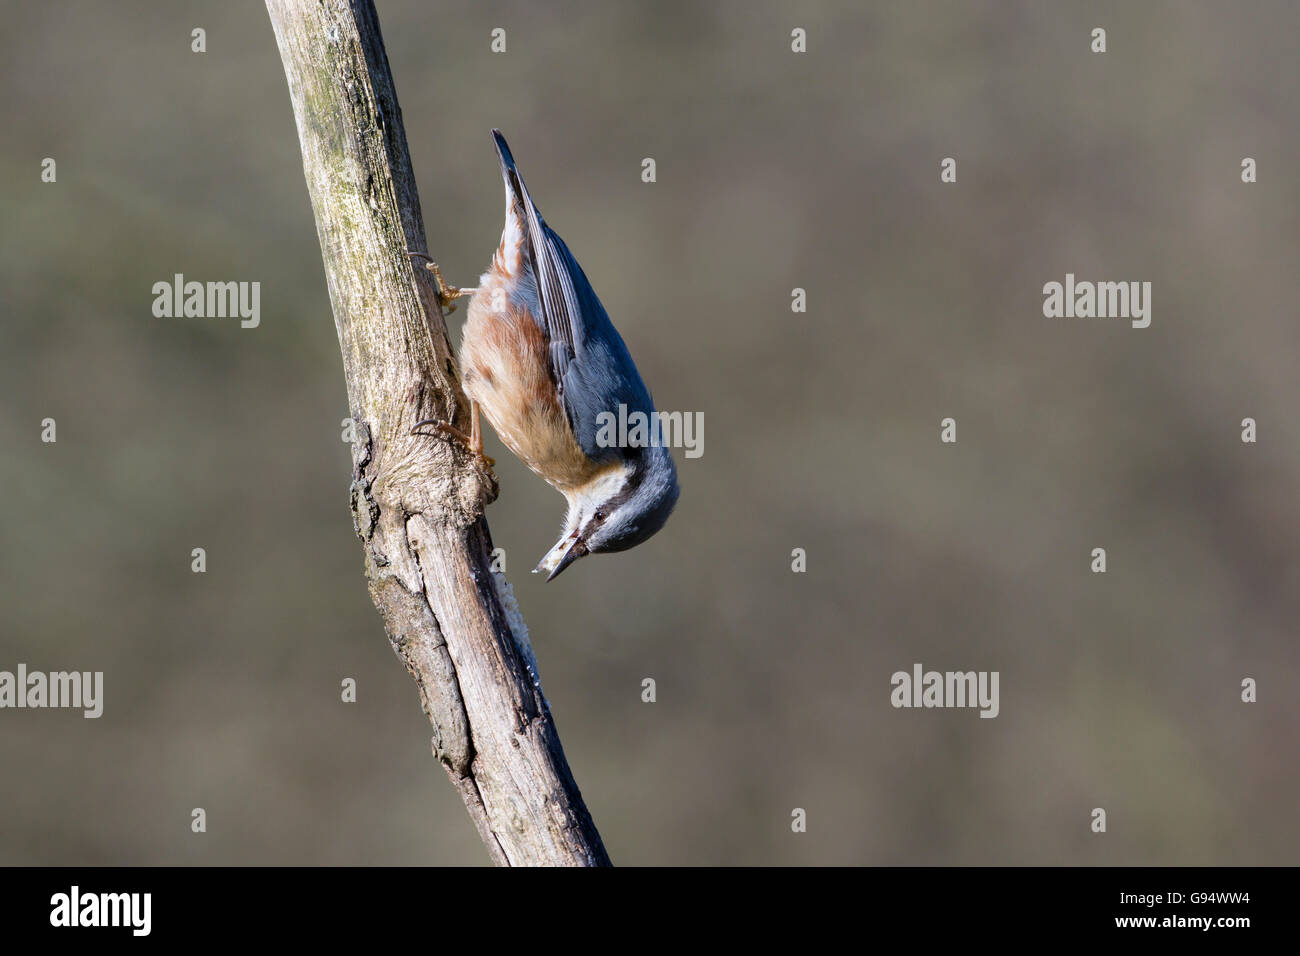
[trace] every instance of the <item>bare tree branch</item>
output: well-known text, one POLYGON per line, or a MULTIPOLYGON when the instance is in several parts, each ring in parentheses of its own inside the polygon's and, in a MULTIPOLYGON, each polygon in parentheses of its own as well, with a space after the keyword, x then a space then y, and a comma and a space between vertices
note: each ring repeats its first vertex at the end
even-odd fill
POLYGON ((496 495, 496 484, 469 453, 451 442, 410 431, 419 420, 438 417, 465 427, 468 412, 430 275, 412 264, 406 250, 425 250, 424 227, 398 104, 373 4, 367 0, 267 0, 291 95, 357 433, 351 494, 355 528, 363 543, 367 579, 395 651, 417 682, 424 709, 434 729, 434 751, 455 783, 494 861, 504 865, 608 865, 608 857, 570 771, 536 675, 529 662, 528 638, 503 575, 489 571, 490 536, 481 512, 496 495))

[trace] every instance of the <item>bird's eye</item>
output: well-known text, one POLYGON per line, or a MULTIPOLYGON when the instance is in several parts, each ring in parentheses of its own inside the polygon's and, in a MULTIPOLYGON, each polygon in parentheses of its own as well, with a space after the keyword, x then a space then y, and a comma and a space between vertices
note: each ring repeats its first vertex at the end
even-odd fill
POLYGON ((605 520, 607 516, 606 512, 602 509, 597 509, 593 516, 594 520, 601 521, 605 520))

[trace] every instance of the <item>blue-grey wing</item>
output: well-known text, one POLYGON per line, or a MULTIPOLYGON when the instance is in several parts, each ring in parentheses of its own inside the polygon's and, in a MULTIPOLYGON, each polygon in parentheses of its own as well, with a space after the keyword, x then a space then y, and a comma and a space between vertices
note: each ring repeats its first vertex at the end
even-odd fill
POLYGON ((619 405, 626 406, 627 412, 653 413, 652 401, 623 341, 612 323, 582 270, 561 238, 540 220, 533 244, 535 273, 550 346, 552 369, 566 413, 585 454, 598 461, 614 456, 616 450, 596 443, 604 411, 620 418, 619 405))
POLYGON ((527 191, 504 137, 494 128, 493 137, 501 164, 512 215, 521 215, 529 264, 537 290, 536 309, 529 308, 547 338, 549 368, 570 424, 584 452, 593 459, 604 460, 614 456, 618 450, 596 442, 604 412, 620 418, 620 405, 630 412, 654 413, 651 398, 626 348, 582 270, 560 237, 546 225, 527 191))
POLYGON ((520 191, 524 198, 522 205, 532 268, 537 286, 544 328, 548 340, 551 372, 562 388, 562 373, 576 353, 577 327, 581 321, 580 305, 577 301, 569 264, 572 260, 561 240, 545 223, 521 184, 520 191))

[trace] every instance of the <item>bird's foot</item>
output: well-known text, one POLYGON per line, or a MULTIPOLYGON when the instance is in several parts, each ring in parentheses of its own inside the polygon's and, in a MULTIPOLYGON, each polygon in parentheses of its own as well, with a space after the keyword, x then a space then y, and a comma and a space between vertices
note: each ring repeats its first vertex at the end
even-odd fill
POLYGON ((437 419, 428 419, 416 423, 411 430, 412 434, 418 434, 417 430, 423 427, 428 427, 440 434, 450 438, 459 443, 475 457, 486 469, 490 473, 496 461, 483 452, 481 437, 477 440, 443 420, 437 419))
POLYGON ((455 300, 464 297, 473 295, 477 290, 473 288, 459 288, 448 284, 445 280, 436 261, 424 253, 411 250, 407 250, 408 255, 426 260, 425 266, 433 275, 440 304, 446 307, 448 314, 455 311, 455 300))

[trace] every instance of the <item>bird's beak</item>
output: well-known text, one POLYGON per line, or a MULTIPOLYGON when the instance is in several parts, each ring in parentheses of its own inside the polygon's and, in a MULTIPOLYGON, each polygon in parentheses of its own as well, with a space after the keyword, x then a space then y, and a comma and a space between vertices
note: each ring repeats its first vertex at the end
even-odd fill
POLYGON ((533 573, 548 572, 547 582, 551 581, 576 560, 588 554, 588 549, 585 541, 575 535, 561 539, 542 559, 533 573))

